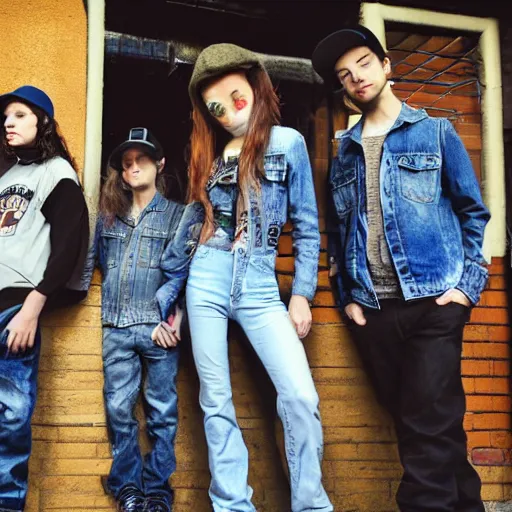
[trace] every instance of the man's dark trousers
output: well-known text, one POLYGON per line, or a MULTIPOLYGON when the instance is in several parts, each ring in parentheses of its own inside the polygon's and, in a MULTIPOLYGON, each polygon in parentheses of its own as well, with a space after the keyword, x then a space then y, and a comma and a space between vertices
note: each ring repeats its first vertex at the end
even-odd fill
POLYGON ((485 512, 480 495, 481 483, 478 475, 467 459, 467 439, 462 425, 466 407, 461 375, 461 358, 463 330, 471 309, 453 302, 441 307, 432 298, 408 302, 397 299, 381 300, 381 310, 363 308, 367 322, 365 326, 358 326, 352 320, 348 320, 350 330, 378 398, 394 419, 400 457, 404 472, 397 494, 397 502, 402 512, 485 512))

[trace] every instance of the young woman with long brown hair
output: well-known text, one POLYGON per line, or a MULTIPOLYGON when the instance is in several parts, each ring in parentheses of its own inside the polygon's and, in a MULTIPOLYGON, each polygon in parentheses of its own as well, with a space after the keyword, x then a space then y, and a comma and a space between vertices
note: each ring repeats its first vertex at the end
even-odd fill
POLYGON ((215 512, 251 512, 256 510, 251 502, 252 490, 248 485, 248 456, 236 418, 232 400, 227 347, 228 318, 240 324, 269 374, 278 392, 277 408, 284 427, 286 455, 289 467, 293 512, 334 510, 321 483, 322 434, 317 395, 301 339, 308 333, 311 323, 310 303, 316 290, 319 241, 317 211, 310 164, 303 137, 294 130, 279 126, 279 102, 268 75, 256 54, 232 44, 218 44, 206 48, 197 60, 189 87, 193 108, 193 128, 191 144, 189 199, 202 202, 207 213, 200 244, 192 261, 187 287, 187 303, 194 358, 201 385, 200 398, 208 447, 211 475, 210 496, 215 512), (292 221, 295 256, 295 277, 288 312, 280 298, 275 273, 276 248, 282 227, 288 218, 292 221))
POLYGON ((39 322, 42 311, 61 305, 71 304, 85 297, 86 292, 82 290, 80 278, 89 238, 88 212, 73 160, 61 135, 54 117, 53 103, 45 92, 33 86, 23 86, 10 93, 0 96, 0 115, 3 127, 0 146, 0 510, 23 511, 28 483, 28 464, 31 448, 31 432, 30 423, 37 395, 37 375, 41 341, 39 322))

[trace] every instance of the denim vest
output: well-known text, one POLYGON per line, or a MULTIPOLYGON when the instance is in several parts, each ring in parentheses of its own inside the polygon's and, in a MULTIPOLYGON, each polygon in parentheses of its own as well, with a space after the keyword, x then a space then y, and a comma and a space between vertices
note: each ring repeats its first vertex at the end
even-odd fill
POLYGON ((105 220, 100 216, 97 222, 94 240, 88 255, 83 280, 90 282, 96 262, 102 272, 102 322, 104 326, 125 327, 136 324, 157 323, 167 318, 188 275, 188 266, 196 246, 204 219, 203 208, 198 202, 185 206, 166 199, 157 192, 151 203, 141 212, 137 225, 128 217, 117 217, 111 226, 106 225, 105 220))
MULTIPOLYGON (((260 180, 260 193, 251 190, 249 194, 248 217, 248 246, 244 249, 238 249, 245 260, 251 259, 263 272, 274 272, 278 241, 283 226, 289 217, 293 227, 292 234, 295 259, 295 275, 291 294, 303 295, 311 301, 316 291, 320 237, 318 227, 318 216, 311 168, 308 154, 304 139, 300 133, 293 129, 274 125, 264 159, 265 177, 260 180)), ((237 176, 237 167, 230 163, 214 175, 208 184, 208 194, 213 207, 217 225, 216 233, 205 243, 209 246, 229 250, 231 246, 238 193, 237 176), (224 217, 228 225, 223 230, 218 221, 224 217)))
MULTIPOLYGON (((380 170, 380 193, 385 235, 404 299, 409 300, 439 295, 452 287, 461 290, 473 304, 477 303, 488 277, 482 252, 483 234, 490 215, 482 200, 479 186, 468 154, 450 122, 445 118, 430 118, 424 110, 415 110, 403 104, 401 112, 384 142, 380 170)), ((341 308, 352 301, 373 308, 379 308, 379 303, 373 287, 366 258, 367 227, 365 180, 365 162, 361 142, 364 119, 340 137, 337 157, 333 160, 330 172, 329 254, 331 264, 337 264, 336 284, 341 308)))

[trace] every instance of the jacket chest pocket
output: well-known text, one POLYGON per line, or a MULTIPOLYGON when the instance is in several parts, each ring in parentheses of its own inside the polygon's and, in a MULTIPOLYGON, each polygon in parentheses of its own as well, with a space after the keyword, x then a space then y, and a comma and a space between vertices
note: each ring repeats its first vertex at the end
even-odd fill
POLYGON ((101 243, 104 261, 106 268, 111 269, 116 267, 119 265, 122 254, 122 245, 125 241, 127 235, 123 231, 110 229, 106 229, 101 234, 101 243))
POLYGON ((348 214, 354 207, 356 203, 356 168, 352 168, 347 170, 339 171, 331 180, 331 189, 333 200, 338 216, 341 218, 348 214))
POLYGON ((399 172, 400 188, 401 194, 404 198, 417 203, 434 203, 437 199, 437 194, 439 186, 441 160, 439 156, 435 154, 410 154, 399 156, 397 161, 399 172))
POLYGON ((161 258, 164 251, 166 242, 168 235, 168 231, 154 228, 147 226, 143 230, 140 241, 138 262, 138 266, 144 268, 159 268, 160 266, 161 258))
POLYGON ((263 187, 266 193, 265 194, 268 198, 266 206, 274 211, 280 209, 285 202, 287 195, 287 168, 285 154, 281 154, 265 155, 264 170, 265 168, 265 178, 263 181, 263 187))

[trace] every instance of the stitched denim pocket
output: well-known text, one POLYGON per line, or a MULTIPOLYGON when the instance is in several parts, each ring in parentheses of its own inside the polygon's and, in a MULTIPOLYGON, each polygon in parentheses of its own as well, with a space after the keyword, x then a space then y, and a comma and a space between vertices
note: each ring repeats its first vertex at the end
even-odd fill
POLYGON ((338 215, 341 218, 350 212, 354 207, 356 203, 356 169, 352 168, 337 173, 331 180, 331 189, 334 202, 338 215))
POLYGON ((104 230, 101 234, 101 243, 103 246, 103 252, 105 256, 105 265, 109 270, 118 266, 121 256, 121 245, 126 237, 125 232, 113 230, 104 230))
POLYGON ((8 351, 7 341, 9 333, 7 329, 1 330, 0 339, 0 359, 9 359, 21 361, 33 359, 36 353, 36 346, 39 342, 39 334, 36 333, 36 337, 34 341, 34 345, 30 348, 26 347, 28 348, 24 351, 15 353, 8 351))
POLYGON ((286 196, 287 188, 287 184, 286 180, 287 176, 287 168, 286 166, 285 153, 279 154, 266 155, 264 163, 265 175, 264 186, 272 199, 273 206, 279 207, 281 202, 286 196))
POLYGON ((193 258, 195 260, 202 259, 207 257, 210 251, 209 247, 205 245, 201 244, 199 245, 198 245, 195 251, 193 258))
POLYGON ((143 231, 140 241, 139 255, 138 262, 138 266, 144 268, 159 268, 161 259, 165 247, 165 243, 169 233, 165 230, 161 230, 146 226, 143 231))
POLYGON ((276 252, 262 255, 252 255, 250 261, 253 266, 260 272, 264 274, 271 275, 275 276, 276 256, 276 252))
POLYGON ((434 154, 409 154, 398 157, 398 163, 401 193, 403 197, 409 200, 420 203, 434 203, 436 200, 441 163, 440 157, 434 154))

